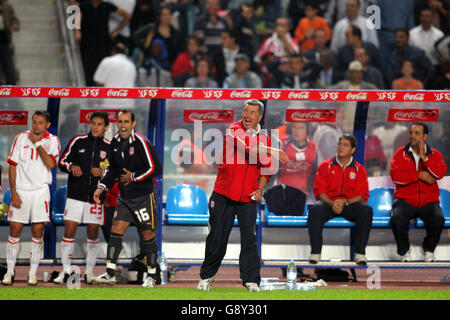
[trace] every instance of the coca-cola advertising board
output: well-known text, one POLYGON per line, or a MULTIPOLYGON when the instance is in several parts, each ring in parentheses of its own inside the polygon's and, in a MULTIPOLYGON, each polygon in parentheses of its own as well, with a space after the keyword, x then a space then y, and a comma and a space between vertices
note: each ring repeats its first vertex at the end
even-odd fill
POLYGON ((28 121, 28 111, 0 111, 0 125, 27 125, 28 121))
POLYGON ((113 123, 117 122, 117 112, 121 111, 119 110, 121 109, 100 109, 102 110, 94 109, 82 109, 84 110, 80 110, 80 123, 90 123, 90 121, 92 114, 96 111, 104 111, 108 113, 109 122, 113 123))
POLYGON ((234 120, 234 110, 230 109, 192 109, 188 110, 184 110, 183 115, 183 123, 193 123, 197 121, 205 123, 232 123, 234 120))
POLYGON ((335 122, 336 118, 337 110, 335 109, 287 109, 286 112, 286 121, 289 122, 335 122))
POLYGON ((437 122, 439 115, 439 109, 390 109, 388 113, 388 121, 393 122, 437 122))

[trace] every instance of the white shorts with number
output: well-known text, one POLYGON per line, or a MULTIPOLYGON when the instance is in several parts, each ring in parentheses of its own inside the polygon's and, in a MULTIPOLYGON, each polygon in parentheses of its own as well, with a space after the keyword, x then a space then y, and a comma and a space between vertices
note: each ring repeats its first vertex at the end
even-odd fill
POLYGON ((64 220, 68 220, 76 222, 79 224, 83 223, 88 224, 93 224, 104 225, 104 208, 103 204, 100 204, 85 202, 69 198, 67 198, 66 203, 64 214, 64 220))
POLYGON ((38 190, 28 191, 16 189, 21 201, 21 207, 17 208, 11 205, 9 209, 7 217, 8 221, 12 222, 16 222, 24 224, 35 223, 46 223, 50 222, 50 192, 48 187, 45 188, 37 189, 38 190))

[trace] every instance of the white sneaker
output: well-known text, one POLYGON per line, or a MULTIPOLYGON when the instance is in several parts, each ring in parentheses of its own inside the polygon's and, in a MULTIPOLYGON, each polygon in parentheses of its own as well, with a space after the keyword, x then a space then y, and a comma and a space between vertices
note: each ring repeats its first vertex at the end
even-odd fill
POLYGON ((110 277, 108 273, 105 273, 97 277, 93 277, 92 279, 92 283, 95 284, 111 284, 111 285, 116 283, 116 277, 114 276, 110 277))
POLYGON ((147 276, 147 277, 145 281, 142 285, 142 287, 147 288, 152 288, 154 287, 156 283, 155 279, 150 276, 147 276))
POLYGON ((53 281, 55 284, 59 284, 61 285, 66 283, 69 276, 69 275, 63 272, 60 272, 58 275, 53 281))
POLYGON ((259 292, 260 290, 260 289, 257 283, 250 282, 246 282, 248 283, 245 283, 245 287, 249 290, 247 291, 254 292, 259 292))
POLYGON ((425 262, 435 262, 435 257, 433 252, 426 251, 425 254, 425 262))
POLYGON ((400 262, 410 262, 412 259, 411 253, 411 249, 409 249, 408 252, 403 255, 400 256, 400 262))
POLYGON ((309 261, 310 264, 315 264, 319 263, 321 258, 321 254, 310 254, 309 261))
POLYGON ((37 278, 36 274, 29 274, 28 277, 28 285, 34 286, 38 284, 37 278))
POLYGON ((197 290, 202 291, 208 291, 210 290, 210 286, 213 281, 214 281, 215 277, 214 275, 213 277, 206 279, 201 279, 198 284, 197 289, 197 290))
POLYGON ((85 281, 87 284, 91 284, 93 283, 92 281, 95 276, 93 275, 95 274, 88 273, 90 274, 85 274, 85 281))
POLYGON ((3 285, 11 285, 13 281, 14 275, 10 273, 6 273, 4 276, 3 281, 2 280, 3 285))
POLYGON ((367 265, 368 260, 367 259, 366 255, 362 254, 355 253, 354 259, 357 265, 367 265))

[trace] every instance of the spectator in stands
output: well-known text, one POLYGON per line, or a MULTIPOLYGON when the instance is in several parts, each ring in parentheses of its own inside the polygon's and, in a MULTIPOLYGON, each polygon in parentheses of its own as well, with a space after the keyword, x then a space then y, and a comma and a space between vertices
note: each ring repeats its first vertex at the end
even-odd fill
POLYGON ((15 14, 13 7, 5 0, 0 0, 0 64, 1 70, 4 75, 6 85, 16 85, 17 81, 16 71, 14 62, 13 58, 12 43, 12 33, 18 31, 20 26, 19 20, 15 14))
POLYGON ((328 50, 327 45, 328 40, 327 39, 327 34, 324 29, 319 28, 315 30, 314 31, 314 47, 307 51, 302 54, 310 61, 319 62, 320 58, 320 52, 323 50, 328 50))
POLYGON ((278 180, 278 184, 285 184, 300 189, 308 196, 310 188, 312 184, 314 174, 312 174, 316 155, 316 146, 314 142, 308 138, 308 134, 309 124, 302 122, 297 122, 287 124, 286 133, 288 134, 288 138, 282 141, 282 150, 286 153, 290 160, 280 168, 278 180))
POLYGON ((226 78, 223 83, 223 88, 262 88, 262 82, 259 76, 254 72, 250 70, 250 61, 249 57, 245 54, 238 54, 235 58, 235 71, 226 78))
POLYGON ((147 24, 151 24, 155 22, 158 8, 156 7, 157 3, 151 0, 137 0, 135 8, 133 12, 132 17, 130 23, 130 30, 132 34, 139 29, 147 24))
POLYGON ((118 42, 114 46, 111 52, 111 56, 103 59, 100 63, 94 74, 93 80, 94 80, 97 86, 115 88, 134 87, 136 84, 137 73, 135 65, 130 60, 127 55, 128 54, 128 50, 125 44, 118 42))
POLYGON ((426 263, 435 261, 434 252, 440 238, 444 225, 444 218, 442 210, 439 204, 439 187, 437 181, 443 177, 447 171, 447 167, 440 152, 427 144, 428 132, 428 126, 423 123, 414 123, 409 126, 409 144, 397 149, 391 162, 391 178, 395 185, 394 200, 392 207, 392 214, 390 222, 397 245, 397 251, 401 262, 411 261, 411 252, 408 233, 411 219, 421 218, 425 224, 426 234, 421 247, 426 263))
POLYGON ((323 240, 322 235, 323 226, 328 220, 338 217, 342 217, 356 224, 356 232, 354 244, 355 248, 355 253, 354 257, 355 261, 358 265, 367 265, 367 259, 365 250, 369 237, 372 221, 372 208, 365 203, 369 197, 368 177, 365 168, 352 157, 355 152, 357 147, 357 142, 355 137, 351 135, 344 135, 339 138, 336 156, 320 163, 314 180, 314 193, 315 197, 319 202, 310 208, 308 218, 308 228, 311 246, 311 252, 308 263, 315 264, 320 261, 323 240))
POLYGON ((222 18, 217 14, 220 9, 220 5, 219 0, 206 0, 205 7, 205 14, 201 16, 197 17, 194 27, 194 34, 202 40, 205 47, 204 50, 211 58, 221 47, 221 34, 223 30, 229 29, 229 26, 226 20, 222 18))
POLYGON ((420 16, 423 9, 430 9, 432 13, 432 22, 433 26, 443 31, 444 34, 450 34, 450 25, 449 21, 450 11, 450 2, 447 0, 415 0, 415 18, 417 23, 420 23, 420 16))
POLYGON ((163 40, 159 39, 154 39, 151 43, 149 52, 145 57, 143 62, 139 70, 139 78, 140 86, 149 87, 172 87, 172 79, 169 71, 170 69, 170 62, 168 58, 168 53, 167 49, 163 40))
POLYGON ((384 171, 386 167, 386 157, 383 151, 382 145, 380 139, 373 133, 366 134, 365 145, 364 161, 366 170, 369 177, 374 176, 381 176, 384 171))
POLYGON ((419 90, 423 89, 423 83, 413 77, 414 69, 414 65, 412 61, 408 59, 406 59, 401 62, 401 72, 402 76, 394 80, 392 84, 392 89, 397 90, 419 90))
POLYGON ((443 59, 440 64, 440 72, 432 83, 429 89, 438 90, 450 89, 450 57, 446 57, 448 58, 443 59))
POLYGON ((331 35, 328 25, 324 19, 318 15, 319 8, 317 3, 307 3, 305 6, 305 11, 306 17, 302 18, 299 22, 295 30, 295 35, 300 45, 301 52, 305 52, 315 47, 314 36, 315 30, 320 29, 324 30, 326 35, 326 40, 329 42, 331 35))
POLYGON ((295 54, 285 58, 271 62, 268 66, 269 71, 273 77, 270 81, 270 87, 277 88, 291 88, 296 89, 317 88, 321 66, 314 62, 308 62, 304 56, 300 54, 295 54))
POLYGON ((171 73, 174 85, 177 87, 183 87, 187 79, 192 76, 196 60, 200 58, 203 55, 200 51, 201 42, 199 38, 194 35, 187 38, 186 50, 177 57, 171 69, 171 73))
POLYGON ((365 48, 361 47, 354 50, 354 56, 355 60, 360 61, 363 66, 363 81, 374 84, 378 89, 385 89, 385 86, 382 74, 381 74, 380 70, 370 64, 370 58, 367 53, 365 48))
POLYGON ((112 46, 112 42, 116 37, 129 22, 131 17, 125 10, 121 9, 110 3, 104 2, 101 0, 89 0, 88 3, 80 5, 81 17, 81 29, 75 29, 75 36, 77 41, 80 45, 82 59, 86 83, 87 86, 94 86, 95 84, 93 77, 96 69, 104 57, 108 56, 112 46), (110 15, 115 12, 123 18, 120 23, 113 32, 109 32, 108 26, 110 15))
MULTIPOLYGON (((347 0, 328 0, 326 12, 324 13, 324 17, 331 28, 336 24, 336 22, 346 17, 346 6, 347 0)), ((375 2, 368 0, 359 0, 360 4, 359 12, 358 13, 360 16, 367 17, 367 7, 369 6, 369 2, 375 2)))
POLYGON ((334 60, 335 64, 335 68, 343 72, 347 70, 349 64, 355 59, 354 55, 354 51, 358 48, 364 48, 366 52, 370 59, 369 60, 370 65, 374 66, 374 67, 379 69, 381 65, 378 47, 369 42, 362 41, 362 36, 361 29, 357 26, 349 26, 345 32, 345 38, 346 44, 340 48, 334 60))
POLYGON ((406 127, 397 123, 393 122, 383 122, 383 124, 373 130, 373 134, 374 134, 380 139, 385 154, 389 164, 394 152, 394 141, 397 137, 402 135, 407 129, 406 127))
POLYGON ((248 55, 248 53, 244 50, 237 44, 237 40, 239 36, 239 33, 233 29, 222 31, 221 38, 221 48, 216 52, 212 58, 212 61, 215 68, 215 79, 217 82, 219 87, 222 87, 225 78, 233 73, 235 68, 235 59, 238 54, 244 54, 248 55))
POLYGON ((267 74, 266 65, 270 62, 275 59, 280 59, 300 52, 298 42, 295 37, 292 37, 289 32, 289 21, 285 18, 278 18, 276 21, 276 26, 275 30, 272 35, 263 42, 256 54, 254 60, 263 74, 267 74))
POLYGON ((332 52, 328 49, 324 49, 319 52, 319 61, 321 69, 319 76, 319 82, 317 85, 318 88, 327 88, 331 86, 336 84, 344 78, 344 74, 338 70, 333 68, 333 56, 332 52))
MULTIPOLYGON (((317 147, 317 163, 319 164, 335 155, 336 151, 335 151, 338 143, 338 139, 342 134, 341 130, 336 127, 336 123, 327 123, 319 123, 313 133, 312 139, 315 143, 317 147)), ((340 110, 338 114, 339 117, 342 113, 340 110)))
POLYGON ((361 31, 361 39, 365 42, 369 42, 373 44, 377 47, 379 46, 378 39, 376 34, 375 29, 368 28, 368 23, 367 19, 363 17, 358 14, 360 8, 360 4, 359 0, 347 0, 346 7, 346 17, 338 21, 334 27, 333 34, 330 47, 333 52, 337 53, 341 47, 345 45, 345 33, 350 25, 355 25, 359 27, 361 31))
POLYGON ((332 86, 329 88, 336 89, 340 89, 361 90, 367 89, 371 90, 378 89, 374 84, 363 81, 364 71, 363 65, 358 61, 356 60, 351 62, 348 68, 347 73, 349 80, 343 80, 332 86))
POLYGON ((253 6, 255 11, 257 22, 255 26, 256 36, 256 46, 259 47, 262 42, 268 36, 273 33, 276 28, 276 22, 279 17, 282 17, 281 10, 281 1, 275 0, 253 0, 253 6))
POLYGON ((184 87, 195 88, 217 88, 218 86, 216 81, 212 77, 212 64, 211 60, 207 57, 202 57, 196 61, 194 69, 194 75, 187 80, 184 87))
MULTIPOLYGON (((380 45, 380 56, 384 58, 381 61, 382 65, 381 70, 384 75, 388 72, 387 64, 395 45, 395 31, 401 29, 409 30, 415 26, 414 19, 414 4, 416 0, 398 0, 394 1, 388 0, 376 0, 375 4, 379 7, 381 16, 381 21, 380 29, 377 29, 377 33, 380 45)), ((385 76, 385 83, 387 80, 387 84, 391 84, 392 80, 385 76)))
MULTIPOLYGON (((136 4, 136 0, 105 0, 105 2, 108 2, 125 11, 126 11, 129 16, 132 17, 136 4)), ((124 43, 128 48, 131 44, 131 38, 130 25, 129 23, 120 31, 115 40, 124 43)), ((123 17, 113 12, 110 16, 109 21, 109 32, 113 32, 120 24, 123 17)))
POLYGON ((434 45, 438 40, 444 36, 443 32, 432 25, 432 11, 429 9, 422 9, 420 16, 420 24, 409 31, 409 45, 414 46, 423 50, 431 62, 435 67, 439 64, 439 59, 434 45))
POLYGON ((245 2, 240 5, 239 15, 233 17, 233 29, 237 30, 239 33, 237 40, 237 45, 248 53, 249 57, 253 57, 255 54, 255 44, 256 46, 255 38, 256 36, 255 31, 256 19, 253 4, 245 2))
POLYGON ((162 6, 159 10, 155 27, 154 32, 154 38, 162 39, 164 42, 168 52, 168 59, 171 66, 180 52, 180 45, 182 44, 182 40, 181 35, 178 30, 171 25, 172 13, 171 9, 166 6, 162 6))
POLYGON ((401 75, 401 62, 406 59, 408 59, 412 61, 415 67, 413 76, 418 80, 420 80, 425 86, 434 74, 434 68, 430 61, 426 56, 424 51, 408 44, 409 40, 408 30, 397 30, 395 34, 395 47, 389 59, 387 76, 389 77, 390 83, 395 79, 401 75))

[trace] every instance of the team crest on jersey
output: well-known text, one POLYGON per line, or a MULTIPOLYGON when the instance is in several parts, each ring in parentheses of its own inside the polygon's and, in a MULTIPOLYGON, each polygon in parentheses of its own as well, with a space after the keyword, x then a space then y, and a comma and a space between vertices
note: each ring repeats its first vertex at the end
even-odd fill
POLYGON ((354 172, 350 172, 349 174, 349 178, 353 180, 356 178, 356 173, 354 172))
POLYGON ((106 151, 100 151, 100 157, 103 161, 105 159, 107 154, 106 151))
POLYGON ((132 156, 134 155, 134 147, 130 147, 129 151, 129 155, 132 156))

